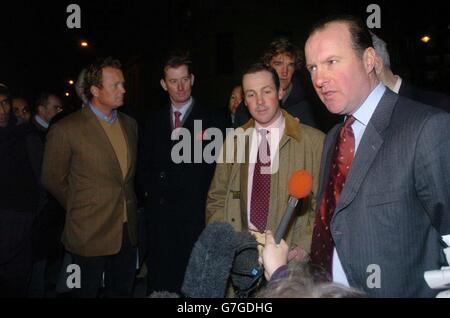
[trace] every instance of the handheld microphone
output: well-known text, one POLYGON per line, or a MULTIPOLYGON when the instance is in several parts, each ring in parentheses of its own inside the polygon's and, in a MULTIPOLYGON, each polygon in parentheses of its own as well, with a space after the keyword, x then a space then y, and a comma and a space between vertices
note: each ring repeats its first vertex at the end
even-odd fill
POLYGON ((285 233, 291 218, 299 200, 304 198, 308 196, 311 191, 313 182, 312 177, 307 170, 296 170, 292 175, 289 180, 288 185, 288 192, 290 196, 289 198, 288 205, 277 229, 274 237, 276 244, 279 244, 281 240, 285 233))
POLYGON ((256 289, 264 272, 258 261, 259 256, 258 247, 258 243, 254 236, 246 231, 237 233, 238 243, 233 264, 231 271, 231 279, 235 292, 236 298, 248 298, 256 289))

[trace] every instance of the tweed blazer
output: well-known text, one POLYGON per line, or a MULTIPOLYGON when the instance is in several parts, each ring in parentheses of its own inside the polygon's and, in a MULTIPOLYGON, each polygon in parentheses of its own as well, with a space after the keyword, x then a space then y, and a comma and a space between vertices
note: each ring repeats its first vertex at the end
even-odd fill
POLYGON ((52 126, 48 134, 45 150, 42 177, 42 183, 67 211, 62 240, 68 251, 86 257, 116 254, 120 250, 122 242, 124 215, 124 204, 126 204, 127 219, 130 239, 133 244, 137 244, 136 196, 134 190, 134 180, 136 164, 137 140, 137 125, 135 120, 119 112, 117 120, 120 122, 128 149, 128 167, 126 175, 123 175, 115 151, 98 119, 89 107, 86 107, 68 116, 52 126))

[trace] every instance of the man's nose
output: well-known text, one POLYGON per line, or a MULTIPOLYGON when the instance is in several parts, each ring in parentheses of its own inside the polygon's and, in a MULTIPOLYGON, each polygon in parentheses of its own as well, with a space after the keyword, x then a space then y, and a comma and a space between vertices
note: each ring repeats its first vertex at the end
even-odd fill
POLYGON ((313 82, 315 86, 319 88, 323 87, 326 83, 327 81, 327 77, 326 72, 318 68, 317 68, 313 76, 313 82))
POLYGON ((257 94, 256 98, 257 96, 256 102, 257 100, 257 105, 263 105, 264 103, 263 97, 262 94, 257 94))
POLYGON ((283 65, 281 68, 280 73, 281 71, 281 76, 284 77, 286 77, 288 73, 288 67, 287 65, 283 65))

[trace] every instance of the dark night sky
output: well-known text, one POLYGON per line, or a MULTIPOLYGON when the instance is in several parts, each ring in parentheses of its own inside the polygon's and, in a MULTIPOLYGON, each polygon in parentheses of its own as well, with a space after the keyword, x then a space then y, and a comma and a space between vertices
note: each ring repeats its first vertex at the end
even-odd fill
MULTIPOLYGON (((306 36, 307 28, 317 19, 332 13, 353 13, 365 19, 368 15, 365 11, 368 3, 378 3, 382 9, 382 29, 378 32, 388 43, 392 50, 390 55, 396 57, 398 69, 407 73, 418 82, 424 82, 416 69, 425 72, 434 56, 446 71, 438 86, 439 90, 449 90, 450 49, 449 40, 450 26, 449 15, 443 1, 409 2, 385 1, 318 1, 282 0, 276 1, 258 0, 181 0, 163 1, 159 4, 131 0, 123 1, 32 1, 16 0, 2 4, 0 26, 2 35, 0 39, 0 81, 9 85, 13 93, 33 98, 39 91, 48 90, 64 93, 67 88, 67 79, 76 77, 81 68, 98 56, 114 55, 127 64, 139 57, 149 60, 159 58, 161 52, 180 45, 196 51, 197 61, 216 54, 201 46, 203 41, 208 42, 208 30, 217 31, 257 29, 259 24, 265 29, 291 31, 301 37, 306 36), (66 6, 71 3, 79 4, 82 11, 82 30, 69 30, 66 25, 66 6), (426 32, 433 32, 433 43, 427 46, 411 42, 426 32), (280 17, 274 19, 269 15, 273 12, 278 15, 286 14, 291 21, 298 21, 299 29, 287 23, 280 27, 280 17), (85 37, 92 45, 87 49, 80 49, 79 41, 85 37), (220 16, 222 25, 215 24, 213 28, 208 24, 220 16), (192 34, 185 35, 193 30, 192 34)), ((261 43, 263 36, 257 36, 243 43, 234 40, 234 46, 262 47, 269 42, 269 37, 261 43)), ((153 81, 160 70, 148 68, 157 74, 146 79, 153 81)), ((248 62, 254 57, 242 55, 243 62, 248 62)), ((227 83, 235 79, 235 74, 223 81, 227 83)), ((241 63, 236 63, 234 71, 238 72, 241 63)), ((213 81, 210 74, 202 77, 213 81)), ((434 65, 441 73, 442 67, 434 65)), ((197 77, 202 76, 200 67, 197 77)))

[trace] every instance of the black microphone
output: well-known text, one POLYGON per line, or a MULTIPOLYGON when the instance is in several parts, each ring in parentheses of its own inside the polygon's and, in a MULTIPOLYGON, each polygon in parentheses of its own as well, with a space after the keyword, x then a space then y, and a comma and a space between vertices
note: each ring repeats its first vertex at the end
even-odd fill
POLYGON ((259 256, 258 247, 258 243, 253 235, 248 232, 237 233, 238 244, 236 248, 235 258, 233 264, 231 272, 231 279, 235 292, 237 298, 246 298, 252 295, 252 294, 258 286, 261 278, 264 271, 258 260, 259 256))
POLYGON ((226 293, 227 284, 234 258, 237 244, 237 239, 236 234, 233 228, 229 223, 223 222, 213 222, 204 229, 194 246, 189 261, 181 290, 184 296, 192 298, 224 298, 226 293))
POLYGON ((286 231, 287 228, 299 200, 308 196, 311 191, 313 182, 310 174, 305 170, 296 170, 292 175, 289 180, 288 185, 289 198, 288 205, 276 231, 274 237, 275 243, 279 244, 286 231))

